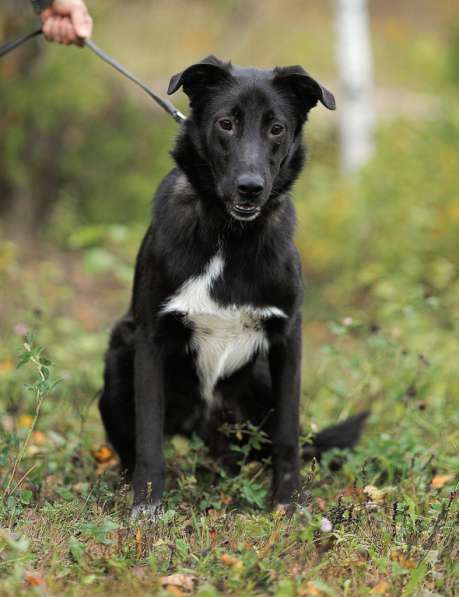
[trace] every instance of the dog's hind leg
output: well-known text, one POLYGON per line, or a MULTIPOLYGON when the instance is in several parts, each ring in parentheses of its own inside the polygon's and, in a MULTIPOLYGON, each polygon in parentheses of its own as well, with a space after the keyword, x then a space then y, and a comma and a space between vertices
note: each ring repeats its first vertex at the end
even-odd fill
MULTIPOLYGON (((365 411, 351 417, 335 425, 326 428, 314 435, 311 442, 301 446, 300 453, 304 462, 315 458, 320 459, 325 452, 333 448, 350 449, 356 446, 370 412, 365 411)), ((251 395, 247 397, 245 403, 250 412, 249 419, 262 428, 271 439, 273 432, 273 426, 275 422, 274 403, 269 371, 266 362, 260 358, 256 366, 251 395)))
POLYGON ((135 423, 134 390, 134 324, 129 313, 117 323, 112 332, 109 345, 105 359, 104 386, 99 403, 99 408, 108 439, 120 457, 122 468, 129 480, 134 470, 135 462, 135 423))

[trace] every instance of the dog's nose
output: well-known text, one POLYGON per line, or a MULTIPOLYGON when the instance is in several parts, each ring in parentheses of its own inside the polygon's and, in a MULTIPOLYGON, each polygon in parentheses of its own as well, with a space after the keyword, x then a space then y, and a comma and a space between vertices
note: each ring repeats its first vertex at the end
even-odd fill
POLYGON ((240 176, 237 180, 237 185, 238 191, 241 196, 245 198, 254 198, 259 196, 262 192, 264 188, 264 182, 261 176, 252 174, 248 174, 240 176))

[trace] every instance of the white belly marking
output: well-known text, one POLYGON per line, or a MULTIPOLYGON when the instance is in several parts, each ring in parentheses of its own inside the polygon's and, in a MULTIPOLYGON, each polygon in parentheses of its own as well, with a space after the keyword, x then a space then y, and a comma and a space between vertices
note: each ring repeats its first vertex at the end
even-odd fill
POLYGON ((263 321, 272 317, 286 317, 285 313, 277 307, 255 307, 251 305, 239 305, 221 306, 209 295, 213 282, 222 274, 225 264, 219 251, 207 265, 203 273, 186 281, 179 289, 164 305, 162 309, 163 313, 177 312, 183 314, 191 325, 193 330, 189 348, 196 356, 196 364, 203 396, 209 404, 215 399, 214 390, 218 380, 229 376, 248 362, 256 353, 268 350, 268 342, 262 325, 263 321))

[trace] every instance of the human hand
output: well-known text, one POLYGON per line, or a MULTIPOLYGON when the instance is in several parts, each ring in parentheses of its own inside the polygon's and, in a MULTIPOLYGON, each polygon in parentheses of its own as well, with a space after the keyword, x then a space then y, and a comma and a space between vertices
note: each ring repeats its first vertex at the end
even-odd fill
POLYGON ((43 27, 42 26, 44 36, 48 41, 52 41, 67 45, 72 44, 83 45, 83 41, 91 36, 93 23, 83 0, 54 0, 51 6, 43 11, 40 15, 42 21, 43 27))

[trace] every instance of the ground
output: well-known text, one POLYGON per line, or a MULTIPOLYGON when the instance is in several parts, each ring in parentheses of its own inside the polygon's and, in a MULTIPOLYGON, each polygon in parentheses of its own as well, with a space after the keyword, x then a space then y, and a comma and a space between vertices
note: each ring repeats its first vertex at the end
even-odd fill
MULTIPOLYGON (((6 595, 109 595, 274 595, 278 597, 300 595, 454 595, 458 588, 457 413, 450 392, 458 392, 457 370, 445 365, 445 351, 457 350, 457 339, 448 329, 447 316, 424 297, 411 297, 408 305, 381 315, 381 321, 350 312, 333 321, 313 319, 306 304, 302 427, 306 439, 316 429, 369 407, 372 413, 361 443, 353 453, 331 454, 322 463, 306 462, 302 473, 303 485, 294 514, 268 511, 269 466, 247 460, 241 452, 242 473, 230 478, 209 458, 199 441, 174 436, 167 446, 168 485, 164 514, 152 524, 129 520, 130 492, 118 476, 116 458, 105 442, 95 403, 101 383, 102 355, 111 321, 128 297, 128 271, 116 278, 103 271, 93 253, 57 253, 41 246, 40 260, 5 243, 2 254, 2 286, 14 291, 2 312, 2 341, 0 359, 2 440, 0 466, 4 491, 0 514, 0 593, 6 595)), ((236 436, 247 433, 253 446, 265 440, 255 428, 227 429, 236 436)))

